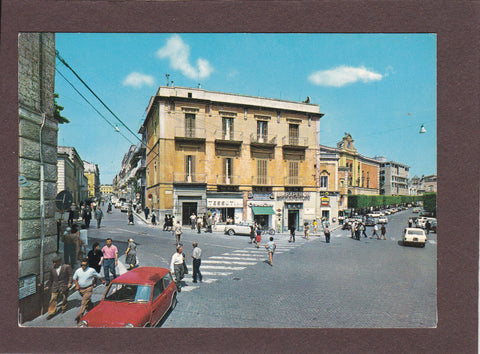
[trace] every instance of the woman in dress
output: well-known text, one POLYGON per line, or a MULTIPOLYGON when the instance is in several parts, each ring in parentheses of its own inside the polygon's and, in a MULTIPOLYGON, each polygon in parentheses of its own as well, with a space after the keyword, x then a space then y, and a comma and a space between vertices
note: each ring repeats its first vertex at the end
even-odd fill
POLYGON ((136 244, 135 244, 133 239, 131 237, 128 241, 128 244, 127 249, 125 253, 126 259, 126 263, 129 264, 129 268, 126 270, 130 270, 134 268, 137 262, 136 257, 136 244))

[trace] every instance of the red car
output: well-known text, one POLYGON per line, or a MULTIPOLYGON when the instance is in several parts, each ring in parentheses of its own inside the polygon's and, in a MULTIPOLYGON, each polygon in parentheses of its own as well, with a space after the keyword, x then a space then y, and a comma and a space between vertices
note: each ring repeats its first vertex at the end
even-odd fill
POLYGON ((112 281, 106 291, 100 303, 80 319, 77 327, 149 327, 157 325, 168 311, 176 306, 177 300, 177 288, 169 270, 165 268, 153 267, 139 267, 123 274, 112 281))

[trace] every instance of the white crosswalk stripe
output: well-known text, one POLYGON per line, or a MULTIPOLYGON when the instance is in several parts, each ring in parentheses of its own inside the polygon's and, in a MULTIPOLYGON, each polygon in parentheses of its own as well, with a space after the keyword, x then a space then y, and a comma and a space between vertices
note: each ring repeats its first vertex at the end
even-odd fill
MULTIPOLYGON (((248 266, 253 266, 268 259, 268 255, 263 244, 258 248, 251 245, 243 249, 239 249, 230 251, 217 256, 212 256, 202 259, 200 270, 203 277, 203 284, 211 284, 217 281, 219 277, 232 275, 234 271, 239 271, 243 270, 248 266)), ((278 242, 275 254, 280 254, 291 251, 300 246, 315 239, 307 240, 303 239, 293 243, 287 243, 286 240, 278 242)), ((193 283, 192 272, 191 270, 188 275, 185 276, 184 281, 187 284, 182 287, 182 292, 187 292, 192 291, 201 287, 200 283, 193 283)), ((188 268, 193 270, 193 264, 189 264, 188 268)))
POLYGON ((433 240, 428 240, 428 243, 433 244, 437 244, 437 241, 433 240))

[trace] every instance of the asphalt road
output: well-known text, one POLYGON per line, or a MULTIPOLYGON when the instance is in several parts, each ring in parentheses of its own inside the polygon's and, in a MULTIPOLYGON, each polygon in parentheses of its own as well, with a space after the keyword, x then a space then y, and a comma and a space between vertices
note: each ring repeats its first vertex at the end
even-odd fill
MULTIPOLYGON (((267 263, 268 256, 265 248, 255 248, 249 242, 248 236, 228 236, 221 233, 205 234, 185 229, 183 242, 190 272, 178 297, 177 307, 163 320, 162 327, 193 327, 332 328, 381 328, 436 327, 436 284, 437 234, 430 234, 425 248, 407 247, 400 244, 401 234, 411 213, 411 209, 389 216, 387 227, 387 240, 364 238, 359 242, 350 238, 350 232, 339 229, 332 232, 331 243, 327 244, 323 236, 313 236, 308 241, 298 234, 295 243, 288 243, 288 234, 274 235, 277 245, 273 267, 267 263), (204 276, 204 282, 194 284, 191 280, 191 255, 193 241, 197 241, 203 250, 201 270, 204 276)), ((134 237, 141 266, 169 267, 170 257, 175 251, 175 240, 171 233, 162 231, 160 226, 146 225, 138 218, 135 225, 127 225, 126 214, 114 209, 113 214, 106 215, 103 228, 96 230, 95 225, 89 229, 89 246, 98 239, 103 247, 105 237, 111 237, 122 255, 118 269, 120 273, 124 272, 124 254, 128 238, 134 237)), ((38 327, 75 327, 74 319, 80 305, 78 293, 70 295, 68 311, 47 321, 45 315, 23 325, 38 327)), ((94 291, 93 301, 98 303, 106 287, 99 286, 94 291)), ((367 234, 371 236, 371 228, 367 228, 367 234)))

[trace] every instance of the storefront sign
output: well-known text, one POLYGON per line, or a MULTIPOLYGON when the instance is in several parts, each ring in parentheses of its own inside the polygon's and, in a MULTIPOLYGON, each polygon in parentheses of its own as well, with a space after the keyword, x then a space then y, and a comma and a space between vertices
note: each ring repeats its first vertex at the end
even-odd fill
POLYGON ((207 208, 243 208, 243 199, 209 199, 211 198, 207 199, 207 208))
POLYGON ((19 279, 19 299, 21 299, 34 294, 36 293, 36 275, 32 275, 26 276, 19 279))
POLYGON ((329 198, 327 197, 322 197, 321 200, 321 205, 324 206, 329 206, 329 198))
POLYGON ((257 200, 270 200, 274 199, 274 197, 273 193, 249 193, 248 195, 248 199, 257 200))
POLYGON ((247 203, 248 207, 257 206, 259 207, 264 206, 269 206, 273 208, 274 207, 274 203, 272 202, 250 202, 250 201, 247 203))
POLYGON ((278 192, 276 196, 277 196, 277 200, 281 201, 286 200, 300 200, 305 201, 310 200, 310 192, 278 192))

